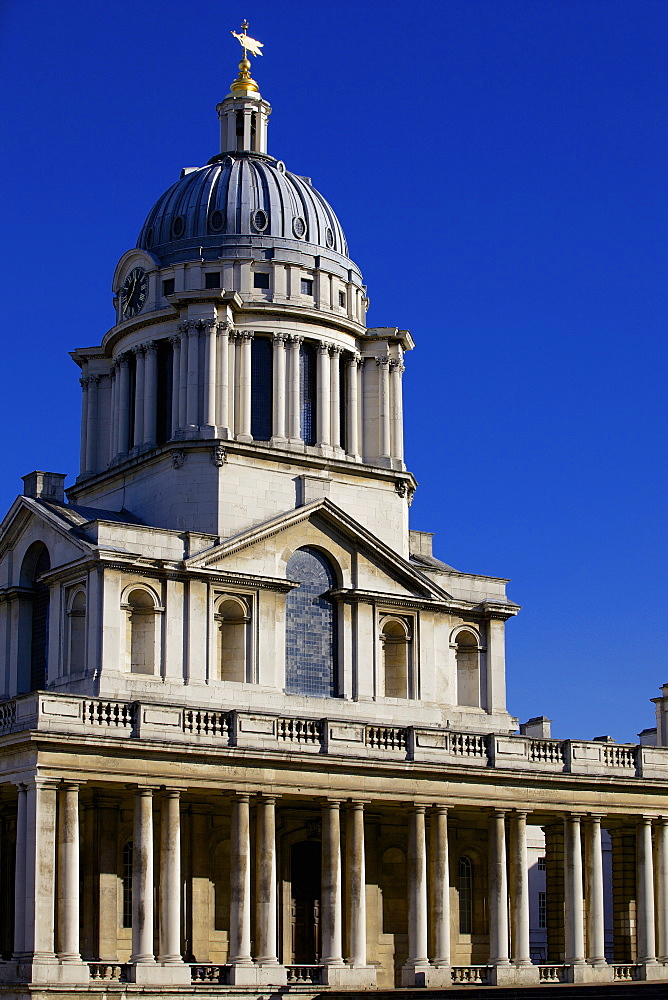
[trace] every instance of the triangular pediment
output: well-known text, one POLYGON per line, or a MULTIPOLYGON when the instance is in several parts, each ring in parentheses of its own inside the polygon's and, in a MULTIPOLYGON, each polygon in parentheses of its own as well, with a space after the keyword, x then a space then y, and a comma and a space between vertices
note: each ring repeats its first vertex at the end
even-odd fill
POLYGON ((403 557, 327 498, 321 498, 255 526, 189 558, 185 565, 194 569, 224 572, 238 572, 265 577, 284 578, 286 561, 295 549, 307 546, 319 547, 339 566, 342 588, 382 595, 399 596, 439 603, 449 600, 450 595, 416 569, 403 557))
POLYGON ((8 550, 20 547, 25 536, 31 536, 29 541, 40 540, 46 545, 50 552, 52 569, 90 554, 96 547, 81 537, 68 519, 58 516, 56 504, 47 505, 28 497, 18 496, 0 525, 0 560, 8 550))

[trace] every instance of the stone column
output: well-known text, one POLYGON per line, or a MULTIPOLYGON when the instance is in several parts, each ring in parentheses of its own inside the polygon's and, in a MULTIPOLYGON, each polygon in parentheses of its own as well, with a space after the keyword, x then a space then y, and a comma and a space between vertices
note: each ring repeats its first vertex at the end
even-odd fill
POLYGON ((18 785, 18 799, 16 837, 15 876, 15 906, 14 929, 14 958, 18 958, 25 953, 26 947, 25 941, 26 909, 26 866, 27 844, 27 786, 23 783, 18 785))
POLYGON ((181 845, 180 822, 180 791, 176 789, 167 789, 163 796, 160 829, 160 895, 159 931, 160 947, 159 961, 164 964, 181 964, 181 845))
POLYGON ((251 893, 249 794, 239 794, 232 799, 232 815, 230 865, 230 926, 229 963, 235 966, 251 966, 251 893))
POLYGON ((287 336, 288 358, 288 437, 291 443, 301 443, 301 418, 300 379, 300 347, 304 338, 293 335, 287 336))
POLYGON ((216 382, 217 324, 216 319, 208 319, 203 322, 205 337, 205 353, 203 423, 209 430, 213 434, 216 423, 216 382))
POLYGON ((342 446, 341 437, 340 394, 340 360, 342 352, 341 348, 337 346, 330 346, 330 410, 331 414, 330 423, 330 438, 332 446, 338 449, 342 446))
POLYGON ((156 431, 157 425, 157 345, 155 341, 150 341, 145 345, 144 382, 143 444, 148 445, 155 445, 157 435, 156 431))
POLYGON ((432 963, 437 969, 449 970, 451 961, 450 932, 450 896, 447 806, 435 806, 431 821, 431 837, 432 873, 431 877, 434 955, 432 963))
POLYGON ((329 351, 329 345, 321 342, 318 346, 317 353, 317 445, 326 447, 330 445, 330 408, 331 374, 329 351))
POLYGON ((237 440, 250 442, 253 440, 251 430, 251 382, 252 348, 253 332, 245 331, 240 334, 241 347, 239 381, 239 407, 237 440))
POLYGON ((378 457, 389 460, 391 449, 390 420, 389 364, 389 357, 377 357, 376 362, 378 369, 378 424, 379 428, 378 451, 378 457))
POLYGON ((491 816, 489 830, 489 874, 490 950, 489 963, 494 966, 505 967, 509 965, 508 916, 508 898, 505 829, 505 818, 506 814, 504 810, 494 810, 491 816))
POLYGON ((130 448, 129 436, 130 418, 130 400, 129 357, 127 353, 121 355, 118 362, 119 366, 119 390, 118 423, 119 428, 118 437, 118 454, 126 455, 130 448))
POLYGON ((177 434, 180 427, 179 412, 180 382, 180 369, 181 339, 180 335, 175 335, 169 338, 172 346, 172 387, 171 410, 171 437, 174 438, 177 434))
POLYGON ((359 367, 362 362, 359 354, 355 353, 347 361, 347 370, 346 429, 347 439, 345 446, 347 454, 354 459, 359 459, 360 455, 359 440, 359 367))
POLYGON ((391 413, 391 456, 398 461, 403 461, 404 454, 403 435, 402 375, 405 370, 401 360, 392 359, 390 363, 391 413))
POLYGON ((273 411, 272 444, 284 444, 286 439, 286 403, 287 399, 286 386, 286 361, 285 336, 281 334, 274 334, 272 341, 273 347, 273 411))
POLYGON ((236 345, 239 334, 235 331, 230 331, 229 336, 228 365, 228 377, 229 381, 228 400, 228 421, 231 436, 236 435, 237 421, 237 390, 236 386, 237 378, 237 350, 236 345))
POLYGON ((664 964, 668 964, 668 819, 662 816, 656 823, 655 829, 656 845, 656 875, 657 897, 657 941, 658 961, 664 964))
POLYGON ((585 829, 586 841, 586 896, 588 904, 587 909, 587 963, 593 966, 602 966, 606 964, 605 954, 604 906, 603 863, 601 832, 601 816, 591 815, 585 829))
POLYGON ((565 854, 565 925, 566 963, 575 967, 584 965, 583 891, 581 837, 581 819, 579 815, 571 814, 565 818, 564 840, 565 854))
POLYGON ((186 419, 186 426, 191 431, 199 427, 199 338, 200 322, 195 320, 188 320, 186 324, 188 344, 187 361, 186 419))
POLYGON ((526 812, 514 811, 511 815, 511 861, 512 883, 511 887, 512 941, 512 960, 515 965, 522 967, 532 966, 530 954, 529 915, 529 889, 528 880, 526 812))
POLYGON ((58 957, 61 962, 80 962, 79 919, 80 902, 79 897, 80 886, 79 879, 80 860, 79 855, 80 844, 79 827, 79 786, 77 782, 66 781, 59 792, 58 841, 58 957))
POLYGON ((409 815, 408 831, 408 959, 402 970, 402 986, 427 985, 418 978, 428 974, 429 967, 427 929, 428 925, 427 868, 425 826, 425 805, 414 805, 409 815))
POLYGON ((144 404, 145 379, 144 374, 145 357, 144 352, 145 350, 144 345, 137 345, 131 349, 135 355, 135 388, 134 411, 134 424, 133 447, 138 447, 143 444, 144 404))
POLYGON ((139 788, 135 790, 134 813, 133 848, 132 917, 132 954, 129 962, 137 965, 154 963, 153 941, 154 925, 153 890, 153 813, 152 788, 139 788))
POLYGON ((277 879, 276 856, 275 815, 275 797, 270 795, 261 795, 258 800, 256 860, 256 886, 255 895, 257 934, 256 963, 261 966, 278 966, 277 949, 277 879))
MULTIPOLYGON (((25 890, 25 926, 24 953, 32 957, 32 965, 51 964, 55 962, 54 945, 56 815, 56 781, 37 777, 27 784, 26 837, 25 890)), ((33 981, 37 978, 33 971, 33 981)))
POLYGON ((179 325, 180 336, 179 369, 179 404, 178 411, 179 429, 183 430, 186 426, 187 422, 188 369, 189 342, 188 337, 188 325, 186 321, 179 325))
POLYGON ((366 933, 366 887, 364 821, 364 802, 355 800, 350 806, 347 816, 346 851, 346 883, 348 900, 349 932, 348 963, 355 968, 365 968, 367 964, 366 933))
POLYGON ((229 400, 229 359, 231 326, 226 322, 220 322, 218 326, 218 377, 217 394, 218 398, 216 422, 220 429, 220 433, 227 439, 230 435, 229 400))
POLYGON ((117 374, 118 370, 117 362, 114 359, 111 363, 109 374, 110 386, 109 432, 109 462, 113 461, 117 453, 118 404, 117 398, 118 382, 117 374))
POLYGON ((88 375, 82 375, 79 380, 82 392, 81 406, 80 445, 80 475, 84 475, 87 471, 87 458, 88 460, 87 445, 88 413, 88 375))
POLYGON ((656 964, 655 931, 654 889, 651 817, 642 816, 636 827, 637 861, 637 963, 647 966, 656 964))
POLYGON ((88 375, 88 395, 86 441, 86 467, 87 471, 92 473, 97 470, 98 407, 98 395, 99 375, 88 375))
POLYGON ((322 806, 322 874, 321 949, 323 966, 343 966, 342 947, 342 907, 341 874, 340 811, 340 800, 329 799, 322 806))

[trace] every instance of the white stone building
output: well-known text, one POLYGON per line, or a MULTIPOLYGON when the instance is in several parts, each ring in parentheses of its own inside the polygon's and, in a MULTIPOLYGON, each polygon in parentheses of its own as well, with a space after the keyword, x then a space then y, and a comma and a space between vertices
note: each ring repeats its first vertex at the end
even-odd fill
POLYGON ((668 979, 667 688, 658 702, 659 746, 551 740, 546 720, 531 720, 520 735, 505 702, 504 622, 518 612, 501 579, 458 572, 432 555, 432 535, 408 530, 408 509, 416 482, 404 466, 401 383, 405 353, 414 347, 408 330, 365 327, 366 290, 333 210, 312 185, 266 152, 268 111, 244 59, 230 93, 218 107, 222 150, 203 167, 186 171, 150 210, 136 246, 121 258, 114 277, 116 322, 97 346, 76 349, 83 391, 80 475, 64 499, 64 475, 34 471, 0 527, 0 640, 4 654, 0 713, 2 816, 0 949, 3 993, 180 992, 313 988, 668 979), (542 916, 531 913, 530 886, 539 856, 542 916), (604 902, 603 842, 609 843, 611 902, 604 902))

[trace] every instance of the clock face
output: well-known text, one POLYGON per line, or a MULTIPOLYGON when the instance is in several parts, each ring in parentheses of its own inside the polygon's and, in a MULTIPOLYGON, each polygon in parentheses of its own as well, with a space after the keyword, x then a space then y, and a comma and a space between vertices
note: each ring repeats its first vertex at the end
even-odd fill
POLYGON ((140 312, 146 301, 148 289, 148 278, 146 273, 141 267, 135 267, 129 272, 124 281, 121 291, 121 310, 124 318, 131 318, 140 312))

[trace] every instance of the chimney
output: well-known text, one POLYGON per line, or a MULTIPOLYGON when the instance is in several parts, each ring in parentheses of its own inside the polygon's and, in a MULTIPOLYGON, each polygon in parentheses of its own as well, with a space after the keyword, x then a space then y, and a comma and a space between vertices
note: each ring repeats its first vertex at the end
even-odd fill
POLYGON ((30 498, 48 500, 60 503, 65 503, 64 486, 66 474, 38 471, 34 471, 22 478, 24 486, 23 495, 30 498))
POLYGON ((531 738, 546 739, 551 739, 551 720, 544 716, 531 718, 523 724, 520 724, 520 734, 531 738))
POLYGON ((409 530, 409 546, 411 554, 432 557, 433 553, 432 549, 434 533, 413 530, 409 530))

